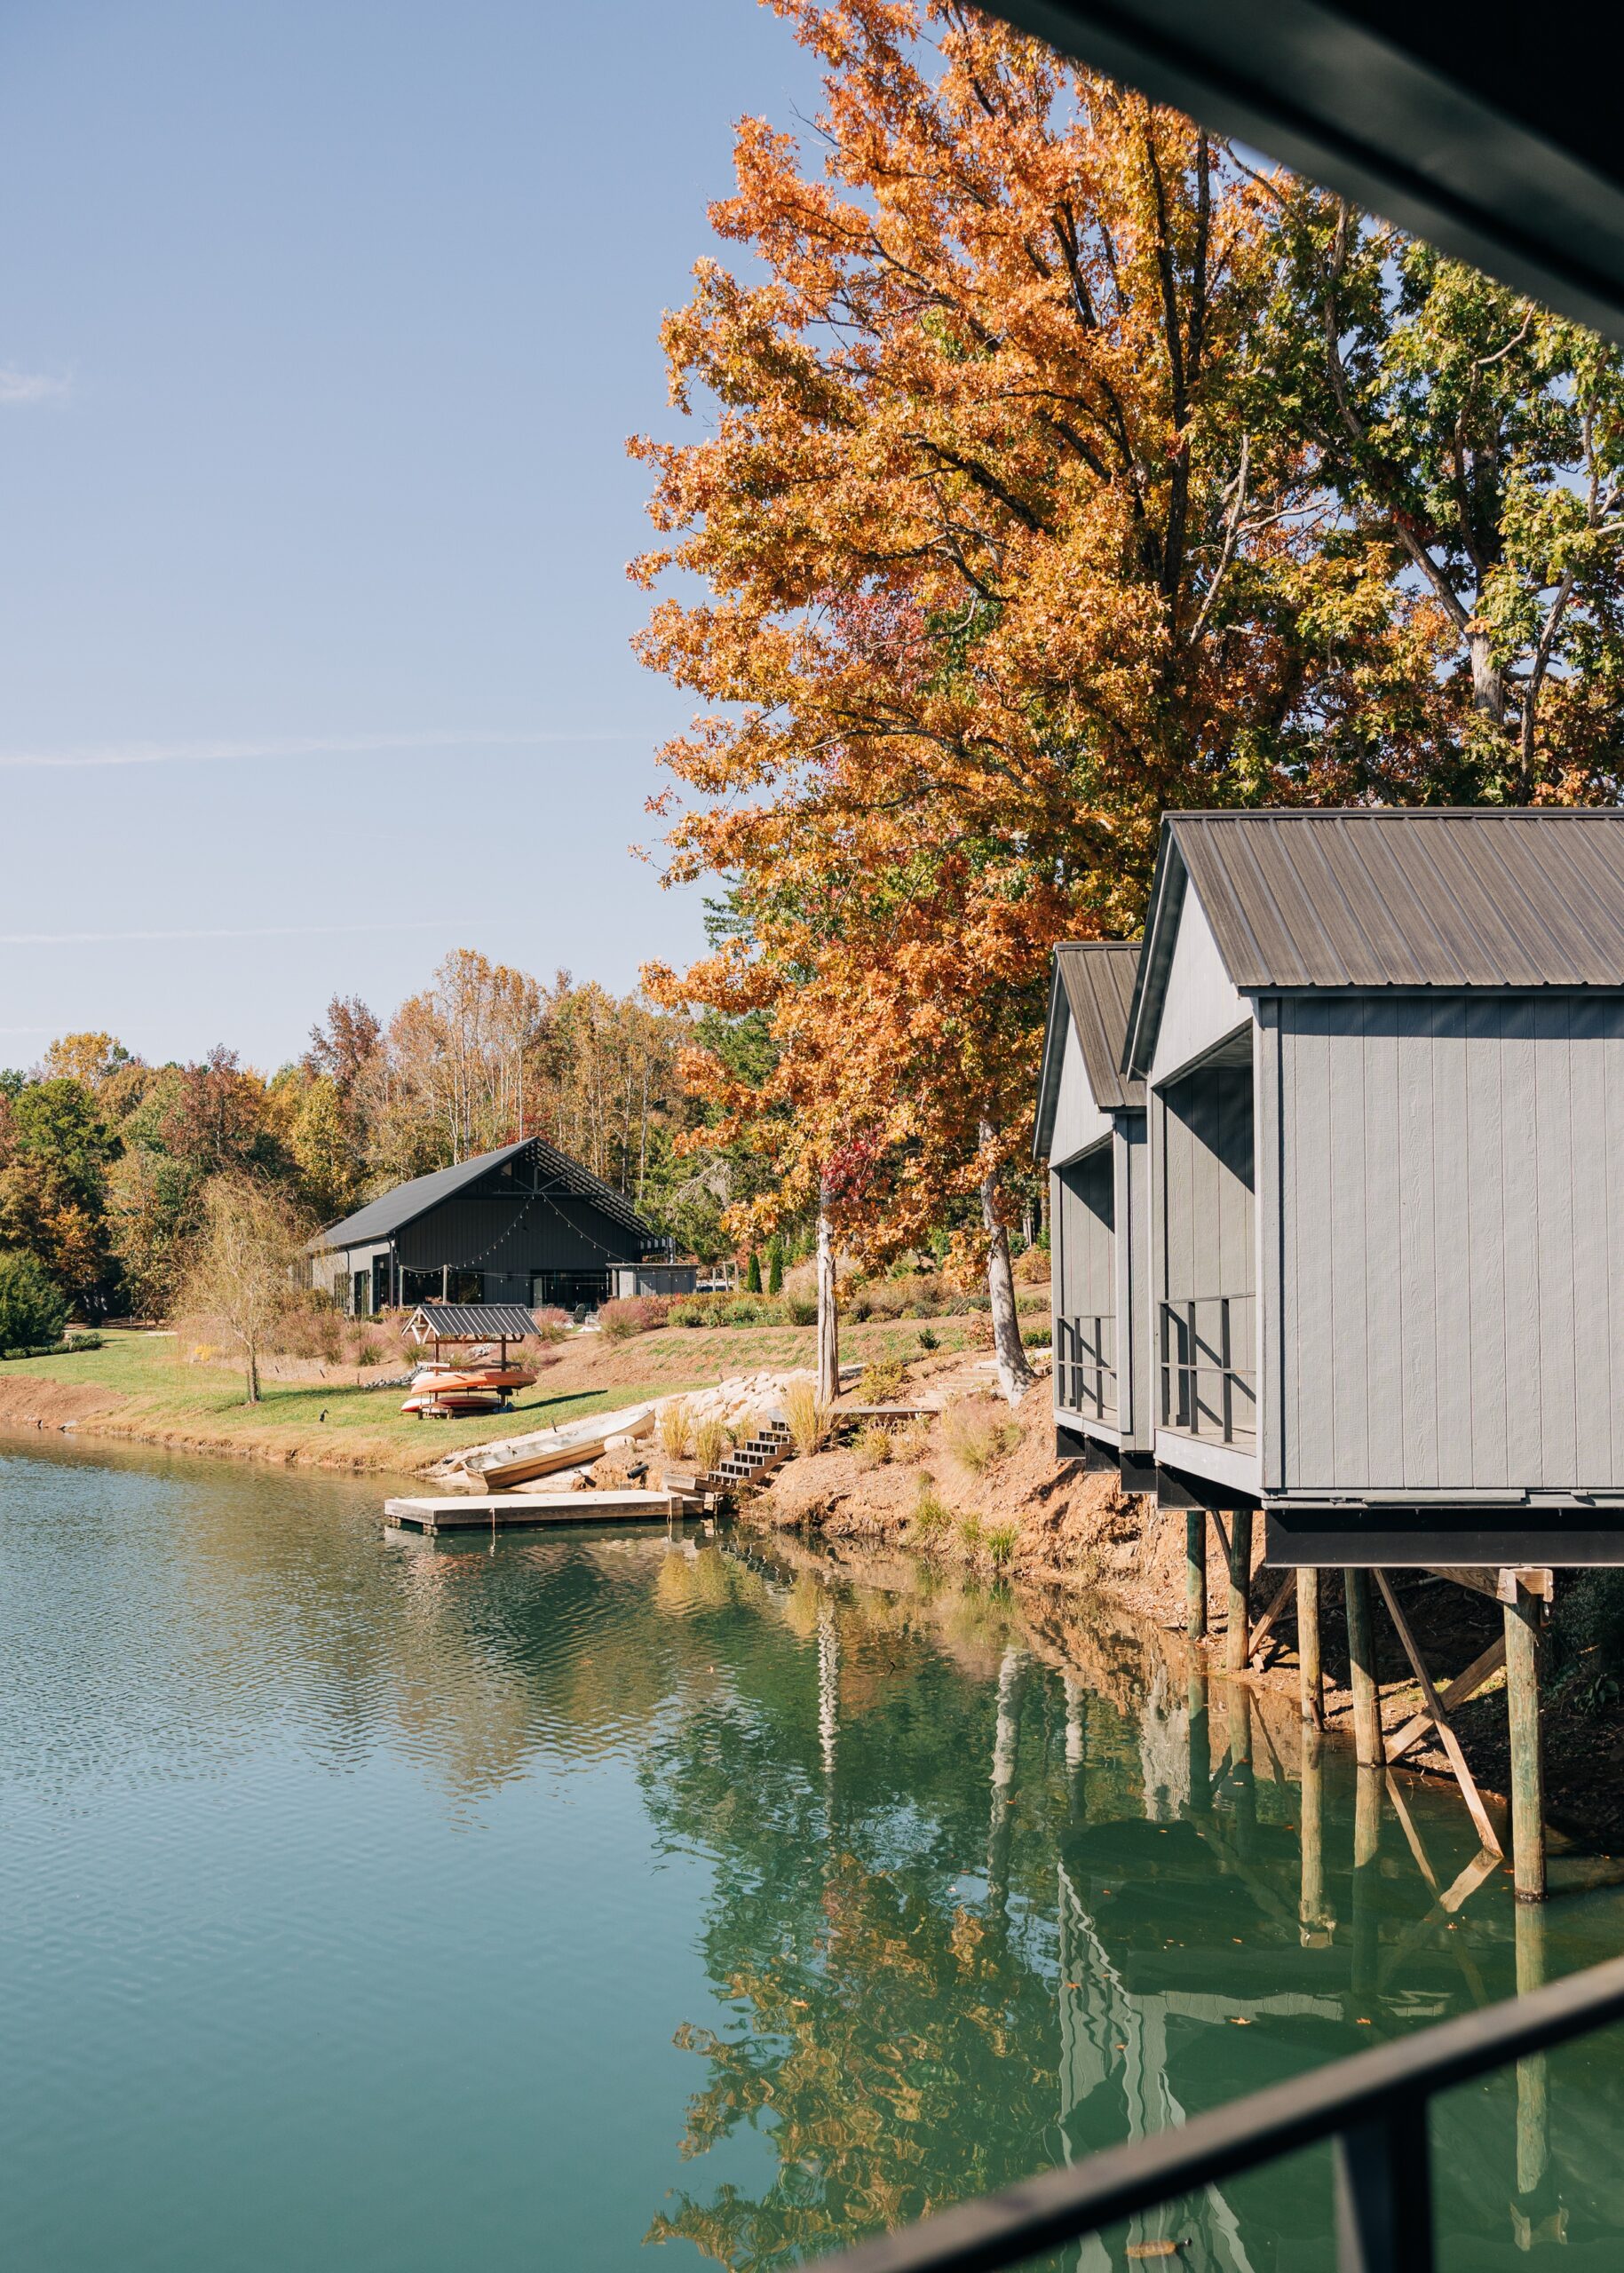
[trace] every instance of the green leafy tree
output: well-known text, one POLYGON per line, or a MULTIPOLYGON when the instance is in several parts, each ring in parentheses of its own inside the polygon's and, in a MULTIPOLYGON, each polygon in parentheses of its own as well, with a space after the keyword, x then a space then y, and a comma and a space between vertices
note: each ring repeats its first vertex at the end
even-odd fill
POLYGON ((1390 635, 1385 669, 1365 673, 1366 701, 1326 722, 1327 747, 1425 800, 1511 803, 1614 801, 1624 772, 1624 352, 1468 267, 1306 186, 1278 184, 1282 272, 1268 352, 1270 428, 1311 452, 1313 474, 1337 509, 1323 544, 1351 562, 1381 560, 1390 635))
POLYGON ((14 1252, 0 1254, 0 1351, 51 1346, 60 1341, 68 1316, 68 1305, 60 1290, 32 1254, 14 1252))

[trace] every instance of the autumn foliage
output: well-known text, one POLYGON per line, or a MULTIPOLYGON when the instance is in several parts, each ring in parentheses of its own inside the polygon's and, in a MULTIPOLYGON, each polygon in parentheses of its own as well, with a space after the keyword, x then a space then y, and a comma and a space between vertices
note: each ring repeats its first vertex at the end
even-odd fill
POLYGON ((663 1001, 765 1024, 776 1054, 768 1076, 744 1079, 715 1050, 692 1074, 778 1171, 751 1222, 821 1201, 852 1246, 880 1255, 950 1219, 968 1255, 999 1240, 1001 1176, 1027 1148, 1049 953, 1057 939, 1136 931, 1164 809, 1256 803, 1612 795, 1618 733, 1577 677, 1586 656, 1615 677, 1617 358, 1287 176, 1264 177, 1188 121, 1062 62, 1039 44, 942 0, 777 1, 825 72, 826 107, 804 144, 759 118, 738 128, 734 192, 710 216, 741 266, 700 260, 692 299, 664 323, 673 403, 704 424, 683 440, 638 440, 661 542, 632 571, 651 590, 674 568, 685 581, 654 604, 641 652, 697 701, 695 725, 664 752, 675 785, 658 801, 671 878, 725 880, 729 917, 693 969, 652 974, 663 1001))

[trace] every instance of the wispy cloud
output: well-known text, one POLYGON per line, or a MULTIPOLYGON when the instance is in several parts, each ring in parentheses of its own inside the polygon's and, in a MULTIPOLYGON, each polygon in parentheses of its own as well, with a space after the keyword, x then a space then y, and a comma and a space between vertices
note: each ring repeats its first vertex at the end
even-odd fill
POLYGON ((71 381, 64 376, 20 370, 11 366, 0 366, 0 407, 26 407, 63 398, 70 392, 71 381))
MULTIPOLYGON (((0 933, 0 946, 52 946, 87 944, 110 944, 264 939, 426 931, 467 931, 483 919, 455 914, 430 918, 363 923, 248 927, 219 927, 0 933)), ((44 1029, 18 1028, 0 1031, 32 1032, 44 1029)))
POLYGON ((646 741, 647 737, 625 729, 512 733, 445 731, 294 736, 209 741, 136 741, 72 746, 59 749, 0 749, 0 769, 67 769, 231 762, 259 763, 456 748, 533 748, 646 741))

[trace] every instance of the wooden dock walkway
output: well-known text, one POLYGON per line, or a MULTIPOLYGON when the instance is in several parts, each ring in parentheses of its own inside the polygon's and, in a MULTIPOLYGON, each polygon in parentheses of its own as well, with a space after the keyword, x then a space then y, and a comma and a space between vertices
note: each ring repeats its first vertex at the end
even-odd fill
POLYGON ((542 1493, 514 1492, 484 1497, 461 1495, 391 1499, 384 1503, 384 1517, 386 1527, 412 1529, 432 1536, 446 1531, 472 1531, 596 1523, 606 1519, 667 1521, 702 1512, 698 1497, 665 1490, 623 1490, 542 1493))

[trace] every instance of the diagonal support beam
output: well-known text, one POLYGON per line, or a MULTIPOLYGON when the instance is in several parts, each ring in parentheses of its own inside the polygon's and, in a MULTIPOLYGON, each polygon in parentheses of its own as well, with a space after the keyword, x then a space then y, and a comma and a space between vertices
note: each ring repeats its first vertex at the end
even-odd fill
MULTIPOLYGON (((1505 1642, 1502 1634, 1442 1691, 1442 1702, 1446 1711, 1452 1711, 1476 1694, 1505 1665, 1505 1642)), ((1389 1742, 1389 1758, 1395 1761, 1421 1740, 1433 1723, 1431 1713, 1423 1711, 1406 1723, 1389 1742)))
POLYGON ((1293 1570, 1288 1572, 1264 1614, 1255 1627, 1251 1636, 1248 1663, 1256 1660, 1274 1624, 1296 1590, 1297 1572, 1293 1570))
POLYGON ((1384 1572, 1378 1568, 1374 1575, 1406 1655, 1420 1684, 1430 1714, 1485 1849, 1497 1856, 1504 1853, 1450 1722, 1446 1707, 1434 1684, 1384 1572))

